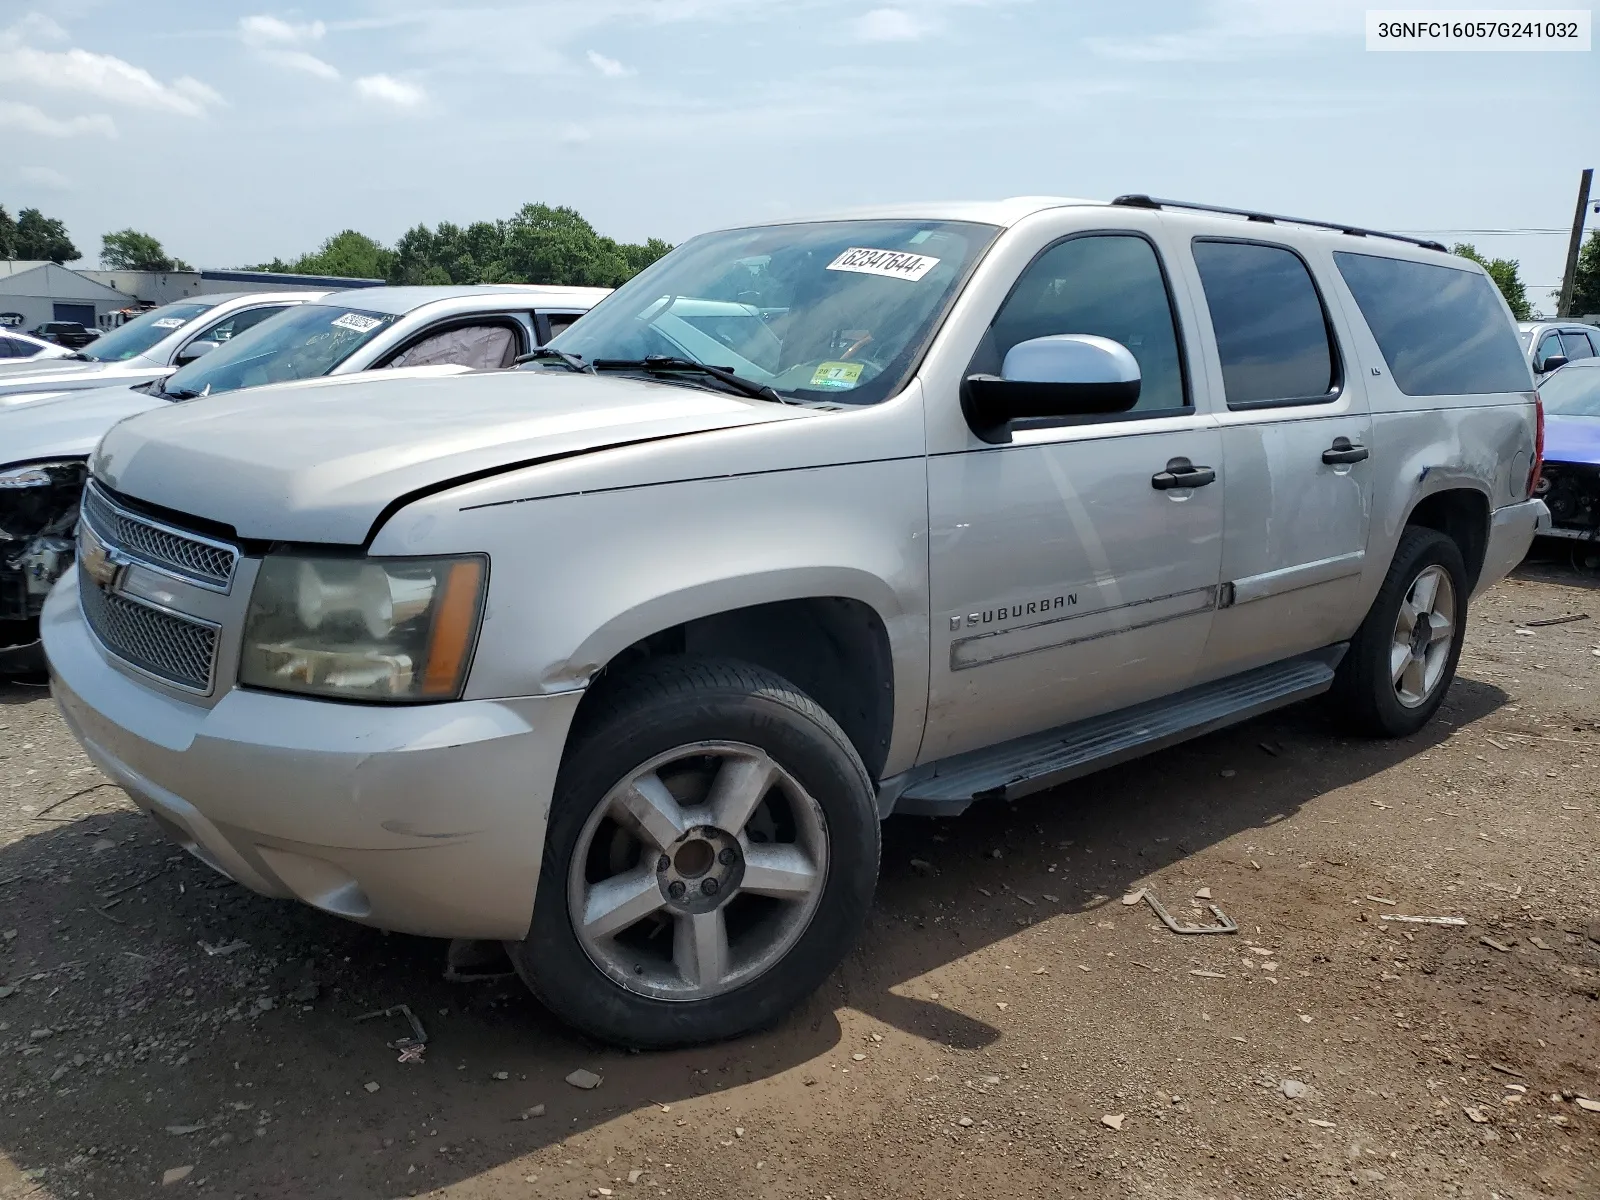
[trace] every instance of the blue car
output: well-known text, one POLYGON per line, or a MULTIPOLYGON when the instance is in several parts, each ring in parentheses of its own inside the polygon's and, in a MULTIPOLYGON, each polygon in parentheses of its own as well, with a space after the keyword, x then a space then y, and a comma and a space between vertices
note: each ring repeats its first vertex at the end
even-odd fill
POLYGON ((1542 382, 1539 389, 1545 412, 1544 470, 1536 492, 1551 511, 1552 527, 1546 531, 1550 536, 1588 541, 1600 552, 1600 358, 1586 358, 1561 367, 1542 382))

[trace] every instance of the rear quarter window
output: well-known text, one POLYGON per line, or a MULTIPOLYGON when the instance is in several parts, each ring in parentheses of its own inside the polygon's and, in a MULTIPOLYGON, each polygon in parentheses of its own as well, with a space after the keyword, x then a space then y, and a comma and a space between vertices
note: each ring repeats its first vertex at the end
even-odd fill
POLYGON ((1517 331, 1489 277, 1473 271, 1351 252, 1335 252, 1336 263, 1380 349, 1399 390, 1409 396, 1467 395, 1531 391, 1534 382, 1522 352, 1517 331))

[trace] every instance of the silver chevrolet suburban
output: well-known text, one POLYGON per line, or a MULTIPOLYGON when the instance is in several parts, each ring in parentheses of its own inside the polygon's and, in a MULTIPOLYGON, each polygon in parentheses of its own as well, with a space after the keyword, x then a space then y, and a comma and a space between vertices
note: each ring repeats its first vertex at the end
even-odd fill
POLYGON ((844 955, 873 898, 883 816, 948 814, 1026 793, 1323 692, 1346 723, 1380 737, 1409 735, 1434 715, 1455 673, 1470 596, 1506 575, 1548 515, 1535 498, 1542 418, 1512 316, 1481 268, 1437 246, 1356 228, 1128 196, 1109 203, 1046 199, 900 208, 712 233, 690 240, 616 292, 518 372, 437 378, 343 381, 193 402, 136 416, 111 430, 92 459, 75 568, 49 596, 42 627, 59 705, 93 759, 178 843, 246 887, 389 930, 503 942, 531 989, 560 1016, 601 1039, 653 1048, 726 1037, 772 1021, 818 986, 844 955))

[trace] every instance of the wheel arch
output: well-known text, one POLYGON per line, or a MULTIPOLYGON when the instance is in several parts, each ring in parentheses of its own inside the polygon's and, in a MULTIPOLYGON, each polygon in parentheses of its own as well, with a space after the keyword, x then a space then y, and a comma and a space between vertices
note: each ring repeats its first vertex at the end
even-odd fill
MULTIPOLYGON (((706 584, 663 595, 610 620, 587 639, 572 660, 592 665, 589 692, 596 695, 608 682, 646 661, 666 655, 689 655, 740 659, 774 672, 811 696, 844 729, 874 781, 882 777, 896 735, 897 697, 915 690, 896 678, 897 660, 893 647, 898 625, 906 624, 888 587, 859 573, 803 569, 727 588, 706 584)), ((580 728, 590 697, 584 697, 573 725, 580 728)))
POLYGON ((1474 592, 1484 565, 1493 510, 1488 497, 1480 488, 1458 485, 1441 488, 1418 499, 1408 511, 1403 526, 1415 526, 1433 529, 1450 537, 1460 551, 1467 572, 1468 594, 1474 592))

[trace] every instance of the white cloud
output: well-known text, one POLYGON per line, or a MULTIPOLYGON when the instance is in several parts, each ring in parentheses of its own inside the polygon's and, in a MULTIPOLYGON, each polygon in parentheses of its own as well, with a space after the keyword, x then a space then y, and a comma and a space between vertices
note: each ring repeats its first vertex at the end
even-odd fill
POLYGON ((882 8, 870 11, 852 22, 852 30, 858 41, 873 43, 918 41, 936 29, 933 22, 901 9, 893 8, 882 8))
POLYGON ((101 114, 63 118, 56 118, 31 105, 0 100, 0 127, 45 137, 66 138, 85 135, 100 135, 113 138, 117 136, 116 126, 109 115, 101 114))
POLYGON ((625 66, 620 62, 600 54, 593 50, 587 52, 587 60, 599 73, 608 78, 620 78, 634 74, 633 70, 625 66))
POLYGON ((262 14, 243 17, 239 22, 240 35, 247 43, 258 46, 271 45, 296 45, 304 42, 320 40, 325 34, 326 26, 320 21, 296 25, 269 15, 262 14))
POLYGON ((573 146, 585 144, 592 140, 592 134, 589 129, 581 125, 569 124, 563 128, 559 136, 560 140, 564 145, 573 146))
POLYGON ((186 75, 168 84, 157 80, 152 74, 121 59, 76 48, 58 52, 43 50, 23 43, 17 27, 0 36, 0 83, 15 83, 31 90, 44 88, 73 93, 121 105, 197 117, 204 116, 209 108, 223 104, 222 97, 205 84, 186 75))
POLYGON ((360 78, 355 81, 356 92, 364 98, 387 104, 400 109, 416 109, 428 100, 425 91, 420 87, 385 74, 377 74, 360 78))
POLYGON ((239 36, 246 45, 252 47, 263 61, 288 70, 301 72, 332 81, 340 79, 342 74, 334 65, 302 48, 307 44, 320 41, 326 33, 326 27, 321 20, 303 24, 293 24, 269 15, 262 14, 243 17, 239 22, 239 36))
POLYGON ((1099 56, 1116 60, 1153 62, 1218 61, 1275 53, 1309 41, 1339 38, 1358 43, 1364 38, 1363 11, 1370 7, 1369 0, 1296 0, 1292 4, 1274 0, 1210 0, 1203 6, 1204 21, 1195 28, 1173 33, 1087 38, 1086 45, 1099 56))
POLYGON ((27 166, 21 168, 18 173, 23 182, 53 190, 70 190, 72 186, 71 179, 53 168, 41 166, 27 166))

